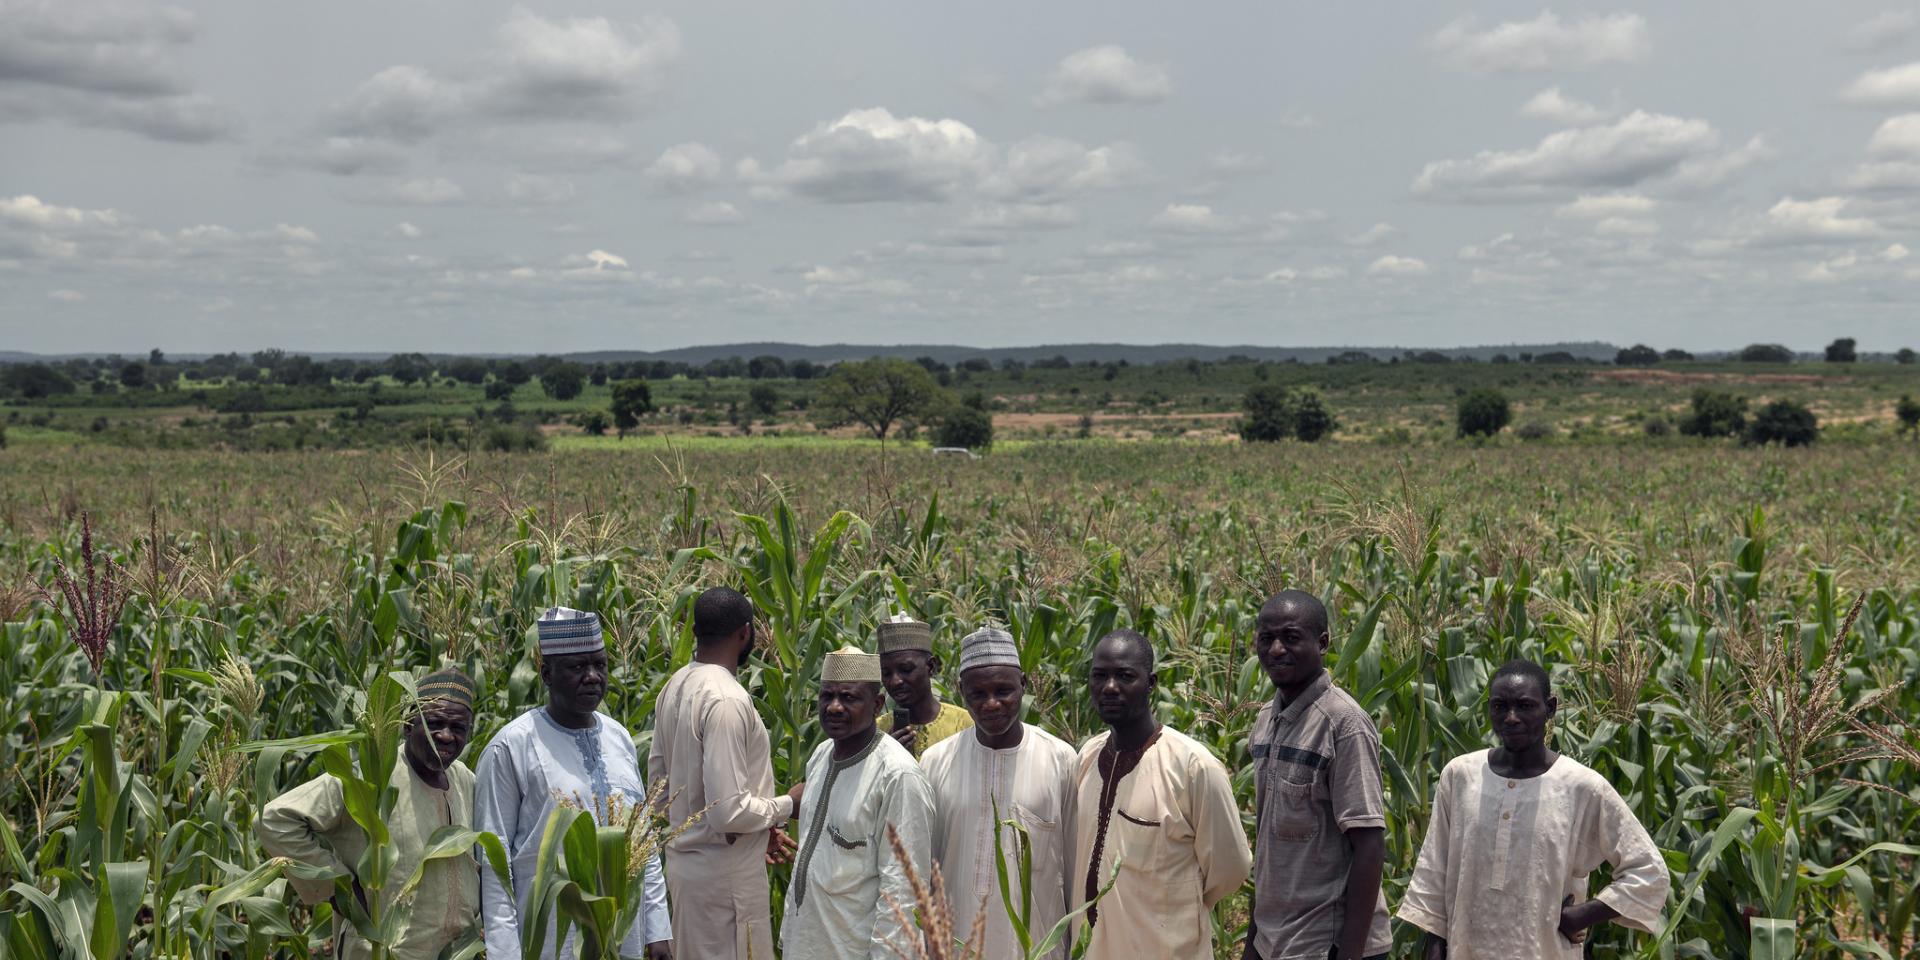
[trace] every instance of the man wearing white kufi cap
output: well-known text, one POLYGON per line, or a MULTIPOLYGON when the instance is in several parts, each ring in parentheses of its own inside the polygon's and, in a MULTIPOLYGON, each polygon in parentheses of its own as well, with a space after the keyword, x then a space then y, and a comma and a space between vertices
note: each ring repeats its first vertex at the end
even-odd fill
MULTIPOLYGON (((477 770, 475 828, 496 834, 507 848, 513 891, 507 891, 491 870, 481 869, 482 918, 488 960, 516 960, 522 956, 520 927, 529 908, 539 845, 550 814, 563 802, 588 812, 600 825, 621 824, 644 813, 646 792, 632 738, 621 724, 597 710, 607 691, 608 663, 599 621, 594 614, 557 606, 542 613, 537 624, 541 652, 540 675, 548 693, 548 705, 523 713, 500 730, 483 753, 477 770)), ((620 948, 621 956, 669 960, 672 940, 664 878, 657 854, 645 867, 642 910, 620 948)), ((556 950, 550 927, 542 958, 574 957, 573 939, 556 950)))
MULTIPOLYGON (((984 942, 970 945, 982 958, 1009 958, 1023 955, 998 887, 994 832, 996 823, 1017 822, 1030 838, 1031 887, 1020 890, 1021 856, 1013 827, 1001 826, 1001 846, 1014 904, 1033 940, 1040 941, 1065 916, 1071 897, 1070 860, 1074 835, 1076 749, 1064 741, 1021 720, 1027 679, 1012 635, 989 626, 970 634, 960 642, 959 696, 974 721, 971 730, 930 746, 921 760, 935 800, 933 849, 948 891, 954 931, 970 936, 978 913, 985 911, 984 942)), ((1049 957, 1065 957, 1065 940, 1049 957)))
POLYGON ((888 839, 888 827, 896 829, 914 871, 924 883, 930 881, 929 826, 934 812, 925 777, 907 750, 875 729, 875 719, 884 706, 879 657, 848 646, 825 656, 819 698, 819 717, 829 741, 820 745, 809 760, 800 813, 799 853, 787 895, 781 936, 784 960, 892 960, 912 953, 920 933, 900 920, 914 913, 915 901, 905 868, 888 839))

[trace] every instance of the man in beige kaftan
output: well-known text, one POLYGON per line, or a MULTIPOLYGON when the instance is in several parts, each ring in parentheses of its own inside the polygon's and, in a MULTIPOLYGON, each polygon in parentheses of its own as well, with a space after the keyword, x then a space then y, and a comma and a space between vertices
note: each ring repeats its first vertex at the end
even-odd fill
POLYGON ((1107 635, 1095 647, 1090 672, 1090 690, 1097 713, 1111 729, 1090 739, 1076 761, 1075 907, 1093 900, 1118 872, 1110 890, 1076 922, 1075 929, 1092 928, 1087 960, 1132 960, 1145 957, 1191 959, 1213 956, 1211 908, 1238 890, 1250 874, 1252 856, 1227 771, 1203 745, 1161 725, 1152 713, 1153 651, 1145 636, 1125 629, 1107 635))
POLYGON ((775 794, 768 733, 736 674, 755 646, 752 603, 744 596, 726 587, 702 592, 693 605, 693 630, 697 645, 694 660, 674 673, 660 694, 655 707, 655 730, 648 765, 650 777, 665 781, 669 821, 674 829, 698 816, 699 820, 666 846, 666 870, 676 960, 770 960, 774 957, 767 859, 784 858, 791 841, 777 828, 792 818, 800 788, 784 796, 775 794))

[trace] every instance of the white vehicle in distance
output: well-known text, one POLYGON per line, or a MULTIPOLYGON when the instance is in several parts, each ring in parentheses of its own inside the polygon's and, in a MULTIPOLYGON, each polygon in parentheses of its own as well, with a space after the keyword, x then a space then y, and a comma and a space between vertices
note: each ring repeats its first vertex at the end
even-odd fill
POLYGON ((963 456, 970 460, 976 460, 980 457, 970 449, 963 447, 934 447, 931 452, 936 456, 945 455, 963 456))

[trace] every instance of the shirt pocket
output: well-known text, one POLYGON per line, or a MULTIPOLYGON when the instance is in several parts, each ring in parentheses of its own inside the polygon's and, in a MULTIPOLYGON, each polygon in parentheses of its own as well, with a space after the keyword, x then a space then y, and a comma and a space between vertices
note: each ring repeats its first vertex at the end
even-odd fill
POLYGON ((870 841, 864 836, 830 823, 824 827, 825 836, 816 849, 816 856, 825 856, 826 866, 820 885, 823 891, 838 894, 845 894, 856 890, 866 879, 875 874, 873 867, 873 851, 870 841))
POLYGON ((1012 811, 1012 819, 1028 830, 1030 834, 1049 833, 1058 829, 1059 825, 1057 815, 1052 818, 1043 816, 1041 812, 1020 803, 1014 803, 1012 811))
POLYGON ((1159 877, 1169 868, 1168 850, 1171 827, 1169 816, 1157 807, 1137 805, 1132 809, 1116 804, 1109 825, 1109 840, 1120 860, 1122 871, 1134 871, 1159 877))
POLYGON ((1318 794, 1318 770, 1288 761, 1271 760, 1266 785, 1266 799, 1259 831, 1262 836, 1282 841, 1301 842, 1316 839, 1324 826, 1318 794))

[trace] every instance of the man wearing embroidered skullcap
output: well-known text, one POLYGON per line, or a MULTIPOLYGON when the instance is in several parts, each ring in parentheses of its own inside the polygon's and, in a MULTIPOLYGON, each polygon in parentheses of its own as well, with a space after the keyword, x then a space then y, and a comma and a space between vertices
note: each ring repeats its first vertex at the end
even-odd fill
POLYGON ((879 729, 893 738, 918 758, 931 746, 971 726, 973 719, 963 707, 942 702, 933 689, 932 680, 942 667, 942 661, 933 651, 931 626, 901 613, 879 624, 878 635, 883 684, 892 700, 894 709, 880 718, 879 729))
MULTIPOLYGON (((416 685, 419 704, 406 733, 401 763, 395 763, 390 783, 398 795, 385 824, 396 858, 387 875, 397 879, 381 889, 382 909, 391 909, 405 879, 420 867, 431 835, 446 826, 471 826, 475 776, 458 758, 471 736, 475 687, 466 675, 452 668, 429 675, 416 685)), ((369 841, 348 812, 340 780, 325 773, 266 804, 255 824, 256 833, 267 853, 335 873, 334 879, 307 879, 289 875, 289 884, 307 905, 333 900, 340 956, 352 960, 372 957, 372 948, 344 921, 349 912, 368 908, 360 877, 369 841)), ((479 907, 479 877, 474 861, 464 855, 427 861, 412 896, 412 913, 388 954, 397 960, 432 960, 472 929, 479 907)))
POLYGON ((799 853, 786 897, 781 939, 784 960, 891 960, 912 955, 919 932, 901 919, 915 915, 916 903, 904 865, 889 842, 888 827, 897 831, 912 869, 923 884, 930 882, 929 828, 934 811, 924 774, 904 747, 876 730, 875 718, 885 705, 879 657, 848 646, 825 656, 818 703, 821 725, 829 740, 817 747, 807 765, 800 815, 799 853))
MULTIPOLYGON (((621 724, 597 709, 607 693, 608 663, 598 617, 592 613, 554 606, 539 617, 540 675, 549 696, 546 706, 527 711, 504 726, 480 756, 474 818, 478 829, 496 834, 507 850, 512 890, 508 890, 490 869, 481 871, 483 925, 488 960, 516 960, 522 956, 520 927, 526 923, 541 838, 552 810, 563 803, 585 810, 600 825, 624 825, 631 817, 645 815, 646 792, 632 738, 621 724)), ((642 908, 618 951, 624 957, 667 960, 673 956, 664 876, 657 855, 645 866, 642 908)), ((542 958, 573 958, 573 939, 556 949, 550 927, 542 958)))
MULTIPOLYGON (((981 957, 1008 958, 1023 956, 1010 915, 998 889, 995 830, 1001 831, 1000 845, 1014 909, 1037 943, 1066 915, 1071 897, 1069 869, 1073 842, 1075 748, 1038 727, 1022 722, 1026 678, 1015 642, 1006 631, 987 626, 962 639, 959 656, 959 693, 974 726, 929 747, 921 761, 934 798, 933 854, 943 873, 956 936, 970 937, 979 913, 985 912, 982 943, 970 944, 981 957), (1029 885, 1021 887, 1021 849, 1011 820, 1028 835, 1029 885)), ((1065 939, 1048 957, 1065 957, 1065 939)))
POLYGON ((692 628, 696 644, 692 661, 675 672, 656 699, 654 735, 648 765, 650 775, 665 782, 669 823, 685 823, 704 812, 686 831, 666 845, 666 869, 675 935, 675 960, 742 960, 774 957, 767 861, 785 862, 793 843, 779 828, 792 819, 803 789, 798 784, 784 795, 775 793, 768 733, 749 694, 736 676, 757 644, 753 605, 747 597, 730 588, 716 587, 701 593, 693 603, 692 628))

